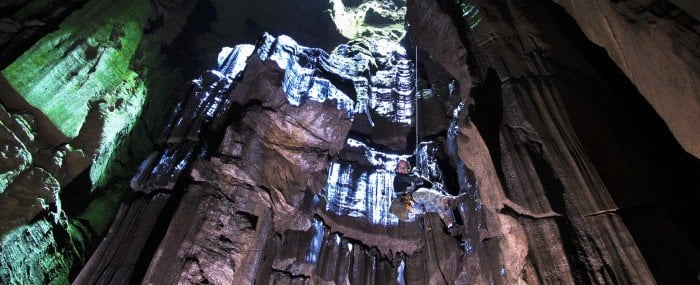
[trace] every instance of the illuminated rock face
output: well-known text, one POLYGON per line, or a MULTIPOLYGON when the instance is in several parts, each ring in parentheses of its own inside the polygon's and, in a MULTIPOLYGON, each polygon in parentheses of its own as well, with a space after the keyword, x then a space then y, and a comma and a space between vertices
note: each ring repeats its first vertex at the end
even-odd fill
POLYGON ((131 180, 132 189, 148 193, 157 189, 173 189, 177 181, 194 160, 203 156, 210 151, 206 137, 212 134, 208 131, 214 124, 220 124, 228 113, 233 101, 228 97, 228 93, 240 78, 245 67, 245 62, 255 49, 253 45, 241 45, 234 48, 226 48, 220 53, 216 69, 209 70, 206 75, 194 80, 190 84, 190 93, 186 100, 176 105, 164 130, 161 139, 166 145, 163 150, 155 152, 141 164, 137 173, 131 180))
POLYGON ((415 82, 412 61, 408 59, 404 48, 397 43, 379 39, 362 39, 337 47, 330 54, 320 49, 303 47, 287 36, 283 35, 276 39, 265 35, 263 44, 259 52, 261 60, 274 60, 281 69, 285 70, 283 88, 291 105, 298 106, 307 100, 323 102, 329 100, 333 102, 340 108, 346 110, 351 117, 358 113, 367 114, 369 121, 374 116, 378 116, 391 122, 406 125, 411 125, 414 109, 413 91, 415 87, 415 82))
MULTIPOLYGON (((647 46, 644 41, 623 30, 653 30, 658 27, 642 21, 622 21, 617 18, 625 13, 624 6, 636 5, 644 11, 646 3, 565 4, 579 22, 580 28, 561 10, 547 1, 517 2, 459 1, 478 5, 481 21, 475 26, 469 13, 455 14, 461 7, 438 1, 408 1, 409 33, 417 35, 416 42, 442 63, 452 75, 460 71, 449 63, 460 62, 459 43, 469 52, 473 80, 456 77, 461 83, 478 84, 469 92, 474 101, 467 118, 459 123, 456 135, 459 155, 473 177, 482 203, 483 225, 479 231, 482 241, 471 246, 482 263, 476 265, 469 260, 463 268, 479 266, 482 278, 492 278, 506 284, 522 279, 528 283, 585 283, 644 282, 655 279, 662 283, 696 282, 697 265, 687 266, 680 260, 697 260, 697 257, 663 258, 662 252, 687 252, 694 244, 651 233, 670 231, 678 235, 696 235, 686 230, 671 230, 668 225, 669 217, 656 209, 663 207, 679 214, 693 209, 679 197, 694 195, 684 191, 675 192, 679 199, 664 207, 654 185, 673 193, 677 184, 671 180, 658 180, 660 168, 676 168, 665 174, 692 184, 698 183, 688 179, 687 171, 698 171, 698 162, 673 143, 674 147, 662 147, 645 144, 648 140, 674 142, 667 130, 645 116, 628 116, 623 114, 652 112, 636 89, 607 56, 588 41, 579 29, 600 38, 620 40, 609 52, 637 54, 658 53, 656 42, 647 46), (444 32, 445 41, 435 42, 430 35, 444 32), (625 49, 618 48, 628 40, 635 43, 635 48, 625 49), (675 245, 662 250, 653 245, 669 243, 675 245), (664 154, 652 158, 647 154, 664 149, 664 154), (652 217, 660 223, 641 222, 652 217), (593 14, 589 8, 606 11, 593 14), (602 24, 585 21, 598 18, 602 24), (443 24, 458 23, 455 28, 443 24), (633 152, 644 158, 634 158, 633 152)), ((655 70, 657 62, 640 60, 619 66, 628 75, 631 65, 643 65, 646 71, 655 70)), ((663 87, 663 75, 650 80, 663 87)), ((675 223, 688 225, 686 218, 678 218, 675 223)), ((661 53, 677 53, 675 49, 666 49, 661 53)))
MULTIPOLYGON (((347 264, 346 272, 352 266, 368 266, 367 270, 382 271, 390 281, 403 276, 393 265, 379 267, 381 255, 389 255, 393 252, 415 252, 421 249, 417 222, 401 223, 387 211, 393 196, 393 172, 399 158, 410 158, 410 154, 383 153, 355 139, 346 139, 354 118, 368 120, 367 115, 374 112, 369 103, 357 104, 358 84, 343 84, 347 82, 369 81, 369 64, 385 68, 386 88, 395 96, 390 103, 404 115, 412 112, 413 105, 395 107, 403 95, 411 96, 413 86, 412 75, 397 57, 404 53, 395 45, 371 53, 366 50, 371 43, 342 46, 330 54, 320 50, 300 46, 287 36, 276 38, 266 35, 256 49, 245 45, 224 49, 219 57, 219 67, 194 82, 186 101, 177 106, 163 136, 164 147, 145 161, 132 181, 134 190, 150 193, 167 192, 123 208, 124 215, 118 217, 109 240, 135 239, 148 232, 130 232, 128 228, 154 227, 149 217, 125 220, 121 217, 162 212, 162 199, 168 199, 183 178, 182 174, 196 157, 204 159, 193 166, 193 179, 212 185, 200 191, 238 196, 230 206, 221 207, 218 198, 201 200, 200 196, 186 196, 178 213, 204 206, 245 213, 254 231, 247 236, 235 230, 226 238, 235 244, 251 246, 232 259, 198 254, 183 246, 182 240, 207 238, 210 226, 193 224, 191 230, 202 233, 186 237, 172 230, 168 231, 162 252, 185 252, 196 264, 188 263, 184 266, 201 268, 203 275, 195 278, 168 274, 168 281, 209 279, 218 274, 221 282, 253 281, 263 277, 259 272, 261 264, 250 264, 246 260, 259 258, 265 252, 255 252, 254 248, 271 246, 280 242, 269 237, 267 232, 287 233, 291 236, 314 230, 314 238, 304 246, 304 259, 285 261, 277 259, 272 266, 278 270, 292 266, 295 270, 323 268, 336 257, 323 257, 330 245, 373 261, 369 264, 347 264), (323 234, 324 222, 312 214, 320 210, 340 218, 335 225, 351 228, 352 219, 358 218, 372 228, 393 227, 399 234, 389 234, 392 240, 387 241, 382 234, 342 234, 362 241, 353 243, 337 234, 323 234), (344 181, 333 178, 340 164, 329 159, 340 152, 360 163, 373 165, 363 174, 367 179, 344 181), (241 118, 225 127, 223 139, 220 143, 205 139, 222 127, 232 105, 241 118), (353 197, 362 205, 353 209, 346 203, 335 198, 334 194, 353 197), (212 263, 231 262, 232 267, 210 267, 212 263), (337 187, 343 184, 360 183, 368 187, 337 187), (381 253, 371 252, 370 246, 380 247, 381 253), (365 152, 360 157, 351 158, 356 151, 365 152), (210 145, 219 145, 218 150, 210 149, 210 145), (328 208, 318 208, 321 203, 327 204, 328 208), (406 227, 414 230, 401 233, 406 227), (235 190, 251 188, 242 192, 235 190)), ((119 252, 142 251, 143 241, 129 244, 104 243, 77 279, 81 282, 109 281, 120 276, 102 273, 106 266, 131 267, 136 260, 126 259, 110 265, 101 260, 111 259, 108 248, 122 248, 119 252)), ((175 264, 182 262, 179 257, 164 253, 153 260, 146 280, 160 279, 175 264)), ((377 118, 396 125, 411 126, 396 111, 377 118)), ((374 100, 369 84, 361 85, 366 101, 374 100)), ((405 263, 405 259, 395 259, 392 263, 405 263)), ((345 168, 345 172, 354 172, 353 168, 345 168)))
POLYGON ((0 114, 2 114, 2 124, 0 127, 3 148, 1 152, 3 157, 2 168, 0 168, 0 194, 2 194, 10 183, 32 163, 32 156, 30 151, 33 141, 33 133, 29 130, 24 128, 31 128, 28 124, 26 115, 22 116, 18 114, 14 116, 7 112, 4 106, 0 106, 0 114), (10 127, 14 126, 15 131, 10 127))
POLYGON ((92 30, 84 30, 80 22, 87 19, 74 16, 62 23, 63 28, 40 42, 31 50, 1 72, 16 91, 30 104, 42 110, 67 138, 73 138, 77 136, 88 114, 90 104, 97 106, 100 100, 107 104, 120 98, 132 104, 131 96, 139 96, 139 84, 136 73, 129 69, 128 65, 135 52, 143 32, 141 29, 149 11, 137 1, 128 4, 133 10, 114 9, 108 1, 93 4, 92 9, 103 9, 112 14, 103 16, 113 19, 115 23, 106 23, 94 26, 92 30), (60 45, 65 41, 74 41, 76 45, 60 45), (60 61, 65 56, 73 57, 72 61, 60 61), (121 92, 133 94, 117 94, 122 89, 127 89, 121 92), (57 65, 50 65, 50 62, 61 62, 57 65))
POLYGON ((406 0, 401 0, 397 1, 389 0, 356 1, 350 0, 329 0, 332 5, 332 12, 333 20, 338 28, 342 35, 349 39, 353 39, 361 37, 379 39, 385 39, 394 42, 399 42, 405 36, 406 32, 404 28, 404 16, 406 12, 406 0))
POLYGON ((99 1, 7 1, 1 4, 0 47, 2 75, 0 82, 0 168, 0 203, 5 210, 0 217, 0 261, 0 283, 7 284, 41 283, 53 280, 58 283, 68 282, 70 271, 83 262, 111 222, 136 166, 153 148, 153 140, 166 116, 162 106, 168 106, 173 99, 167 99, 173 82, 180 82, 179 72, 170 69, 159 55, 160 35, 144 30, 148 18, 158 4, 145 1, 99 1), (17 29, 6 29, 8 23, 17 29))
POLYGON ((349 161, 338 159, 332 162, 328 175, 328 185, 324 188, 322 195, 327 202, 325 209, 337 215, 364 219, 372 224, 389 227, 397 225, 399 221, 397 217, 389 213, 389 208, 394 197, 396 197, 393 184, 396 166, 399 159, 408 160, 411 156, 410 154, 404 155, 385 153, 371 148, 365 144, 354 139, 349 138, 344 151, 364 153, 364 158, 361 158, 367 162, 361 164, 356 161, 349 161))
MULTIPOLYGON (((351 118, 354 114, 354 100, 344 93, 352 90, 340 91, 330 80, 315 75, 321 72, 331 72, 343 80, 351 81, 364 70, 348 70, 343 68, 355 68, 362 65, 351 62, 340 65, 328 64, 329 56, 326 52, 320 49, 309 48, 298 45, 294 40, 285 35, 275 38, 266 34, 264 38, 264 42, 258 53, 261 60, 271 60, 277 63, 278 67, 285 71, 282 83, 282 88, 286 95, 288 102, 293 106, 299 106, 308 101, 324 102, 327 100, 346 112, 351 118)), ((350 57, 345 60, 352 60, 350 57)))

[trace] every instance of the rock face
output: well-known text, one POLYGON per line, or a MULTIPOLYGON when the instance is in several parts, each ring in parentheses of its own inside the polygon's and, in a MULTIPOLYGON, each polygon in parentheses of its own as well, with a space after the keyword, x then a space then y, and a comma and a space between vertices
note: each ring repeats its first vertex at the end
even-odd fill
POLYGON ((228 127, 226 137, 236 137, 244 149, 238 153, 229 151, 231 146, 222 144, 223 153, 231 154, 231 160, 224 164, 217 158, 200 162, 193 168, 193 179, 207 186, 189 186, 173 222, 187 226, 189 234, 183 235, 182 228, 170 228, 154 259, 144 282, 153 283, 164 281, 198 283, 205 280, 216 283, 249 283, 261 277, 260 270, 270 270, 270 265, 263 260, 271 261, 276 253, 270 249, 280 242, 273 232, 283 233, 288 230, 306 230, 311 226, 310 214, 302 211, 302 205, 309 203, 305 197, 324 184, 329 154, 338 151, 350 126, 346 113, 327 103, 308 102, 297 108, 287 104, 280 83, 274 84, 259 80, 258 76, 265 78, 281 78, 279 70, 269 61, 266 66, 253 56, 246 69, 246 75, 236 90, 248 90, 243 93, 233 92, 232 96, 243 102, 251 96, 262 99, 262 106, 247 108, 239 125, 228 127), (203 214, 201 223, 191 223, 192 215, 203 214), (188 268, 180 276, 172 275, 172 269, 188 268), (205 241, 212 238, 218 239, 213 245, 205 241), (304 146, 307 151, 299 152, 300 146, 304 146), (191 247, 195 243, 201 249, 191 247), (320 117, 326 120, 312 120, 320 117), (259 94, 269 94, 261 98, 259 94), (238 130, 249 130, 242 133, 238 130))
POLYGON ((397 42, 403 38, 406 32, 404 28, 404 16, 406 12, 406 4, 404 0, 397 1, 389 0, 365 1, 352 1, 332 0, 328 2, 333 3, 333 20, 343 36, 350 39, 361 37, 372 38, 381 38, 397 42))
MULTIPOLYGON (((584 46, 577 50, 575 44, 586 44, 575 39, 559 20, 545 21, 563 13, 544 1, 526 3, 508 1, 501 3, 476 1, 477 12, 462 10, 470 6, 428 1, 409 1, 408 21, 413 24, 411 32, 419 34, 433 34, 446 29, 433 20, 436 14, 452 20, 470 54, 468 60, 479 79, 478 84, 469 94, 476 102, 467 122, 460 127, 460 155, 476 178, 485 217, 479 258, 498 262, 505 270, 499 282, 512 283, 519 279, 531 283, 601 283, 624 282, 641 283, 656 279, 660 282, 697 282, 693 276, 696 265, 681 265, 683 259, 697 265, 695 253, 671 260, 649 251, 647 242, 670 243, 660 236, 642 238, 643 232, 669 230, 649 224, 639 225, 636 208, 643 207, 645 213, 667 221, 666 215, 654 209, 662 206, 653 190, 634 181, 636 179, 668 189, 673 187, 638 173, 655 173, 644 166, 630 166, 632 150, 622 150, 620 146, 642 139, 646 134, 626 127, 635 123, 622 123, 623 117, 611 112, 627 112, 635 103, 618 99, 621 92, 635 92, 612 84, 601 76, 600 63, 592 61, 584 46), (478 26, 471 23, 468 15, 481 14, 478 26), (661 263, 674 263, 679 270, 661 267, 661 263), (596 100, 614 105, 601 110, 596 100), (641 197, 626 191, 637 191, 648 193, 641 197), (422 13, 411 14, 410 10, 420 8, 422 13), (614 126, 615 133, 602 125, 614 126), (491 160, 495 168, 483 164, 491 160), (633 179, 624 181, 618 176, 625 176, 633 179), (612 142, 602 138, 616 138, 612 142), (604 95, 591 97, 591 93, 604 95)), ((696 252, 685 240, 681 239, 676 247, 664 249, 668 252, 696 252)), ((435 58, 455 56, 451 53, 443 54, 428 41, 417 44, 437 54, 435 58)), ((684 167, 697 172, 697 160, 685 157, 684 167)), ((669 166, 675 164, 670 157, 658 161, 669 166)), ((482 266, 481 274, 488 274, 489 266, 482 266)), ((685 156, 676 148, 672 156, 685 156)), ((658 137, 669 137, 661 130, 658 137)), ((647 133, 653 128, 654 123, 648 125, 647 133)), ((650 64, 644 60, 634 64, 650 64)), ((641 146, 635 150, 643 153, 641 146)))
POLYGON ((1 12, 0 17, 0 52, 3 56, 0 60, 0 64, 3 68, 9 64, 28 48, 38 39, 53 29, 74 11, 83 5, 88 1, 34 1, 23 0, 19 1, 4 1, 0 6, 1 12))
MULTIPOLYGON (((165 95, 171 87, 163 72, 168 69, 151 46, 160 46, 160 35, 143 31, 151 11, 147 2, 133 1, 124 6, 111 1, 15 1, 2 6, 3 23, 15 22, 22 25, 18 29, 2 31, 2 78, 0 82, 0 136, 2 141, 0 179, 0 202, 5 210, 0 217, 0 227, 2 271, 0 284, 41 283, 51 279, 61 283, 68 282, 70 271, 82 263, 107 228, 124 193, 125 179, 133 175, 133 169, 152 148, 154 132, 163 116, 158 105, 168 104, 165 95)), ((168 75, 174 81, 178 73, 170 71, 168 75)))
MULTIPOLYGON (((393 195, 393 172, 398 160, 412 155, 377 150, 381 145, 364 139, 363 135, 346 139, 352 128, 369 124, 369 128, 404 127, 398 136, 405 136, 414 106, 401 104, 404 93, 413 93, 414 80, 402 65, 410 65, 402 50, 382 50, 371 40, 338 47, 331 53, 300 46, 286 36, 264 36, 252 54, 251 46, 239 46, 222 50, 218 69, 195 81, 187 101, 178 106, 165 133, 163 149, 146 160, 132 182, 132 188, 146 194, 123 206, 109 235, 76 279, 78 283, 113 282, 141 277, 132 269, 142 262, 135 253, 146 251, 146 239, 160 239, 144 278, 143 283, 169 282, 174 283, 244 283, 291 279, 324 282, 385 282, 399 280, 424 283, 439 279, 454 280, 459 273, 453 262, 461 256, 459 243, 443 231, 441 221, 433 215, 427 225, 420 219, 402 223, 387 211, 393 195), (179 195, 175 191, 185 191, 162 239, 154 236, 158 213, 166 213, 163 200, 179 195), (429 263, 434 270, 427 275, 413 273, 414 269, 429 263), (225 129, 221 142, 202 139, 225 129), (199 158, 191 168, 191 181, 182 175, 194 158, 199 158), (219 146, 215 151, 206 145, 219 146)), ((427 152, 422 161, 424 169, 438 169, 427 152)), ((438 182, 445 177, 437 170, 430 172, 438 182)))
POLYGON ((680 10, 691 5, 684 3, 672 4, 679 1, 624 1, 617 3, 602 0, 589 2, 553 1, 563 6, 577 21, 588 38, 595 43, 605 48, 612 58, 666 123, 671 131, 685 150, 700 159, 700 132, 694 122, 700 121, 700 59, 700 54, 697 47, 700 43, 700 25, 698 21, 697 7, 693 10, 680 10), (644 43, 644 47, 639 49, 639 43, 644 43))

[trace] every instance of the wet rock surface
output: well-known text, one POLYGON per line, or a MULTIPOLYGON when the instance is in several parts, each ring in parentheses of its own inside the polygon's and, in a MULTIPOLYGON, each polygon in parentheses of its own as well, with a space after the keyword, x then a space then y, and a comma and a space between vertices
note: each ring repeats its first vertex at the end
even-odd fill
POLYGON ((403 0, 397 1, 390 0, 354 1, 332 0, 328 2, 333 3, 333 20, 342 35, 349 39, 354 39, 359 37, 372 38, 381 38, 397 42, 403 38, 406 32, 403 27, 404 23, 404 16, 406 12, 406 1, 403 0))

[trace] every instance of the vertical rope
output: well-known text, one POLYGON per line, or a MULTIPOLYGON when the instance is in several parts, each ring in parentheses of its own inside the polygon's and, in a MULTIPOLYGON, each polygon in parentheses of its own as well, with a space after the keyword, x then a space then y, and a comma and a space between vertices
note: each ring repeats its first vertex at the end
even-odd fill
POLYGON ((414 155, 417 155, 419 144, 418 121, 419 112, 418 103, 419 98, 418 85, 418 49, 416 45, 415 50, 415 110, 414 108, 415 116, 415 146, 414 155))
POLYGON ((432 220, 427 214, 425 215, 424 216, 424 221, 427 220, 430 225, 430 230, 432 238, 433 250, 436 265, 440 272, 441 276, 445 283, 443 284, 449 284, 443 271, 440 265, 439 257, 437 251, 437 246, 435 230, 433 226, 432 220))

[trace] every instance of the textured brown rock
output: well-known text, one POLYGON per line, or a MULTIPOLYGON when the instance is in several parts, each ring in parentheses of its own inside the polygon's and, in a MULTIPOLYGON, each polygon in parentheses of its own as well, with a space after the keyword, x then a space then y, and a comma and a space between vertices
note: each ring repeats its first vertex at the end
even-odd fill
MULTIPOLYGON (((503 266, 507 284, 519 279, 531 283, 574 283, 647 282, 651 280, 691 280, 690 271, 680 260, 695 260, 691 253, 678 259, 661 261, 660 256, 646 250, 651 240, 638 237, 641 228, 657 226, 636 224, 636 214, 627 214, 628 208, 655 203, 646 198, 657 195, 651 192, 636 197, 622 176, 636 177, 643 167, 625 165, 629 152, 613 142, 591 145, 591 141, 614 137, 619 143, 635 136, 632 131, 619 130, 622 126, 606 108, 593 107, 595 99, 617 106, 609 109, 631 110, 635 105, 617 99, 613 93, 622 90, 619 86, 609 87, 589 62, 583 61, 575 46, 566 42, 567 35, 557 28, 561 23, 552 21, 547 8, 535 2, 508 1, 503 3, 480 1, 477 6, 482 20, 478 26, 464 27, 454 37, 462 36, 480 81, 470 94, 477 99, 473 110, 469 115, 476 124, 467 123, 461 126, 460 156, 474 175, 483 205, 484 225, 481 245, 475 254, 476 261, 467 261, 459 280, 479 283, 503 266), (651 270, 669 262, 677 265, 678 275, 674 277, 651 270), (497 240, 507 232, 519 233, 509 239, 497 240), (491 170, 482 163, 491 160, 496 168, 491 170), (487 263, 479 263, 477 259, 495 261, 496 267, 487 263), (620 125, 610 132, 603 124, 620 125), (586 92, 606 94, 592 98, 586 92), (476 266, 481 273, 470 274, 476 266), (600 233, 615 228, 608 235, 600 233)), ((421 31, 433 14, 412 14, 409 8, 408 19, 414 31, 421 31)), ((456 26, 465 25, 452 9, 458 8, 442 2, 441 10, 431 9, 445 19, 450 17, 456 26)), ((661 186, 652 178, 640 183, 638 189, 648 189, 647 183, 661 186)), ((663 249, 670 253, 682 248, 692 248, 680 238, 677 249, 663 249)), ((438 59, 442 56, 439 49, 426 49, 427 53, 438 59)), ((582 14, 597 17, 602 14, 590 15, 596 9, 586 9, 582 14)), ((656 243, 664 243, 663 238, 655 235, 656 243)), ((657 48, 652 45, 635 50, 644 50, 657 48)), ((605 25, 594 25, 593 29, 602 29, 605 25)), ((669 84, 658 84, 659 88, 668 88, 669 84)), ((421 5, 430 6, 429 1, 422 1, 421 5)), ((418 46, 427 45, 418 38, 418 46)), ((662 220, 665 214, 654 212, 662 220)), ((635 64, 649 64, 641 59, 635 64)), ((656 72, 649 67, 643 72, 656 72)), ((632 47, 619 50, 623 54, 632 47)), ((699 113, 695 110, 687 110, 694 115, 699 113)), ((589 5, 584 2, 570 5, 589 5)), ((695 169, 692 162, 687 167, 695 169)))
POLYGON ((410 0, 406 2, 408 8, 406 17, 410 24, 408 31, 417 46, 424 50, 447 70, 452 77, 459 81, 460 85, 460 96, 466 97, 473 83, 467 64, 467 50, 460 39, 460 35, 452 20, 448 15, 441 11, 439 4, 435 1, 420 1, 410 0))
POLYGON ((58 194, 60 187, 58 181, 47 172, 40 168, 32 167, 24 171, 9 184, 8 188, 0 196, 0 208, 4 209, 0 215, 0 235, 3 235, 9 231, 17 227, 28 223, 51 206, 56 207, 55 204, 58 200, 58 194))
MULTIPOLYGON (((700 43, 700 34, 697 11, 690 16, 667 1, 623 1, 616 3, 606 0, 584 1, 567 1, 553 0, 565 8, 578 23, 590 40, 605 48, 610 56, 626 74, 666 123, 685 150, 700 158, 700 130, 696 122, 700 121, 700 55, 697 48, 700 43)), ((683 7, 694 7, 685 1, 683 7)))
POLYGON ((229 185, 227 191, 223 192, 210 187, 194 186, 190 187, 171 223, 171 230, 162 243, 143 282, 157 284, 162 282, 171 283, 190 283, 194 284, 206 282, 221 284, 233 282, 234 273, 249 265, 245 259, 247 254, 260 243, 264 244, 267 237, 258 230, 265 227, 269 231, 270 214, 265 211, 271 202, 266 195, 250 195, 251 190, 241 186, 229 185), (174 272, 182 272, 181 276, 173 275, 174 272))
MULTIPOLYGON (((647 266, 642 265, 631 267, 622 264, 636 264, 643 259, 639 250, 620 251, 617 255, 608 256, 606 252, 615 252, 613 244, 634 244, 631 234, 626 229, 618 229, 611 241, 593 232, 594 227, 614 227, 622 219, 614 213, 617 208, 591 162, 586 156, 562 106, 554 80, 558 71, 548 63, 549 46, 540 38, 529 32, 536 29, 523 17, 513 16, 512 18, 492 19, 486 18, 481 27, 472 36, 474 42, 482 43, 478 48, 484 51, 483 58, 477 58, 484 68, 494 68, 500 82, 501 87, 481 96, 489 96, 491 101, 500 100, 501 120, 500 129, 494 134, 498 141, 491 141, 494 147, 500 146, 494 159, 501 169, 507 197, 510 201, 508 212, 513 213, 520 221, 535 219, 525 224, 525 231, 529 244, 529 258, 535 258, 538 272, 570 272, 571 276, 543 277, 539 282, 550 283, 552 277, 563 283, 582 282, 606 283, 606 278, 630 278, 634 280, 649 280, 653 278, 647 266), (614 216, 609 220, 597 220, 594 226, 585 216, 609 213, 614 216), (625 268, 621 271, 599 273, 600 267, 625 268), (552 237, 549 242, 540 244, 537 237, 542 235, 552 237), (567 255, 568 265, 556 260, 567 255), (501 58, 505 60, 493 62, 486 58, 501 58), (601 252, 591 248, 606 248, 601 252), (518 26, 517 31, 509 26, 518 26), (558 242, 561 246, 553 247, 558 242)), ((503 7, 483 2, 480 9, 486 15, 503 11, 503 7)), ((519 10, 512 5, 508 13, 519 15, 519 10)))
POLYGON ((251 100, 260 100, 262 107, 250 107, 239 124, 228 128, 226 137, 236 137, 230 133, 242 130, 251 136, 243 139, 241 157, 235 162, 257 185, 269 191, 273 202, 275 230, 282 232, 290 227, 299 230, 306 230, 310 224, 309 218, 295 219, 294 212, 298 211, 305 193, 314 194, 325 186, 328 164, 328 157, 337 153, 343 145, 351 122, 344 112, 338 109, 330 102, 321 103, 310 101, 297 108, 286 103, 285 94, 281 87, 282 72, 270 61, 262 62, 256 57, 251 57, 244 77, 231 96, 244 105, 251 100))
POLYGON ((271 62, 263 62, 254 56, 249 59, 246 74, 231 96, 243 104, 255 98, 262 106, 254 105, 247 108, 240 122, 228 128, 225 137, 238 138, 243 149, 235 152, 231 143, 222 143, 221 152, 230 160, 224 164, 217 158, 198 162, 193 171, 193 178, 210 186, 205 187, 191 186, 181 204, 144 280, 145 283, 156 283, 160 281, 198 283, 203 281, 217 283, 248 283, 258 280, 267 280, 274 256, 279 253, 274 249, 281 243, 274 233, 282 234, 289 230, 306 231, 310 226, 311 213, 301 207, 310 207, 303 197, 314 194, 325 184, 329 156, 339 150, 350 127, 350 121, 342 110, 329 103, 308 102, 299 107, 288 105, 281 87, 280 70, 271 62), (171 276, 180 268, 185 268, 182 276, 171 276), (184 233, 179 225, 189 225, 184 233), (202 221, 192 223, 192 218, 202 221))
POLYGON ((411 283, 453 283, 460 273, 463 253, 457 240, 444 232, 442 220, 430 214, 426 220, 386 227, 370 224, 366 220, 337 215, 323 210, 324 198, 313 196, 326 184, 329 161, 342 147, 351 124, 345 113, 331 104, 308 101, 297 108, 288 104, 280 85, 282 74, 272 61, 261 62, 257 57, 251 57, 244 76, 230 95, 242 105, 236 119, 227 127, 218 151, 212 158, 198 160, 192 169, 191 176, 196 184, 189 186, 153 259, 143 282, 196 283, 304 282, 327 283, 392 283, 401 280, 411 283), (430 274, 418 274, 427 263, 430 274))
MULTIPOLYGON (((459 155, 467 167, 474 172, 474 177, 478 181, 476 186, 480 194, 481 202, 484 207, 485 223, 483 231, 478 234, 480 239, 492 239, 498 241, 495 248, 484 247, 478 255, 478 259, 501 260, 506 274, 503 281, 507 284, 522 282, 524 277, 520 275, 524 268, 526 257, 529 253, 528 238, 536 238, 525 235, 524 226, 508 212, 508 207, 521 209, 507 199, 504 192, 494 166, 490 164, 489 151, 479 132, 471 122, 468 121, 464 124, 459 126, 458 140, 459 144, 459 155)), ((464 271, 468 271, 468 264, 464 271)))
POLYGON ((90 284, 99 282, 116 283, 128 283, 134 271, 143 269, 134 267, 140 256, 158 220, 158 215, 162 212, 171 195, 159 193, 149 197, 138 197, 121 205, 110 229, 104 240, 109 242, 102 242, 92 255, 90 259, 73 282, 77 283, 90 284))

